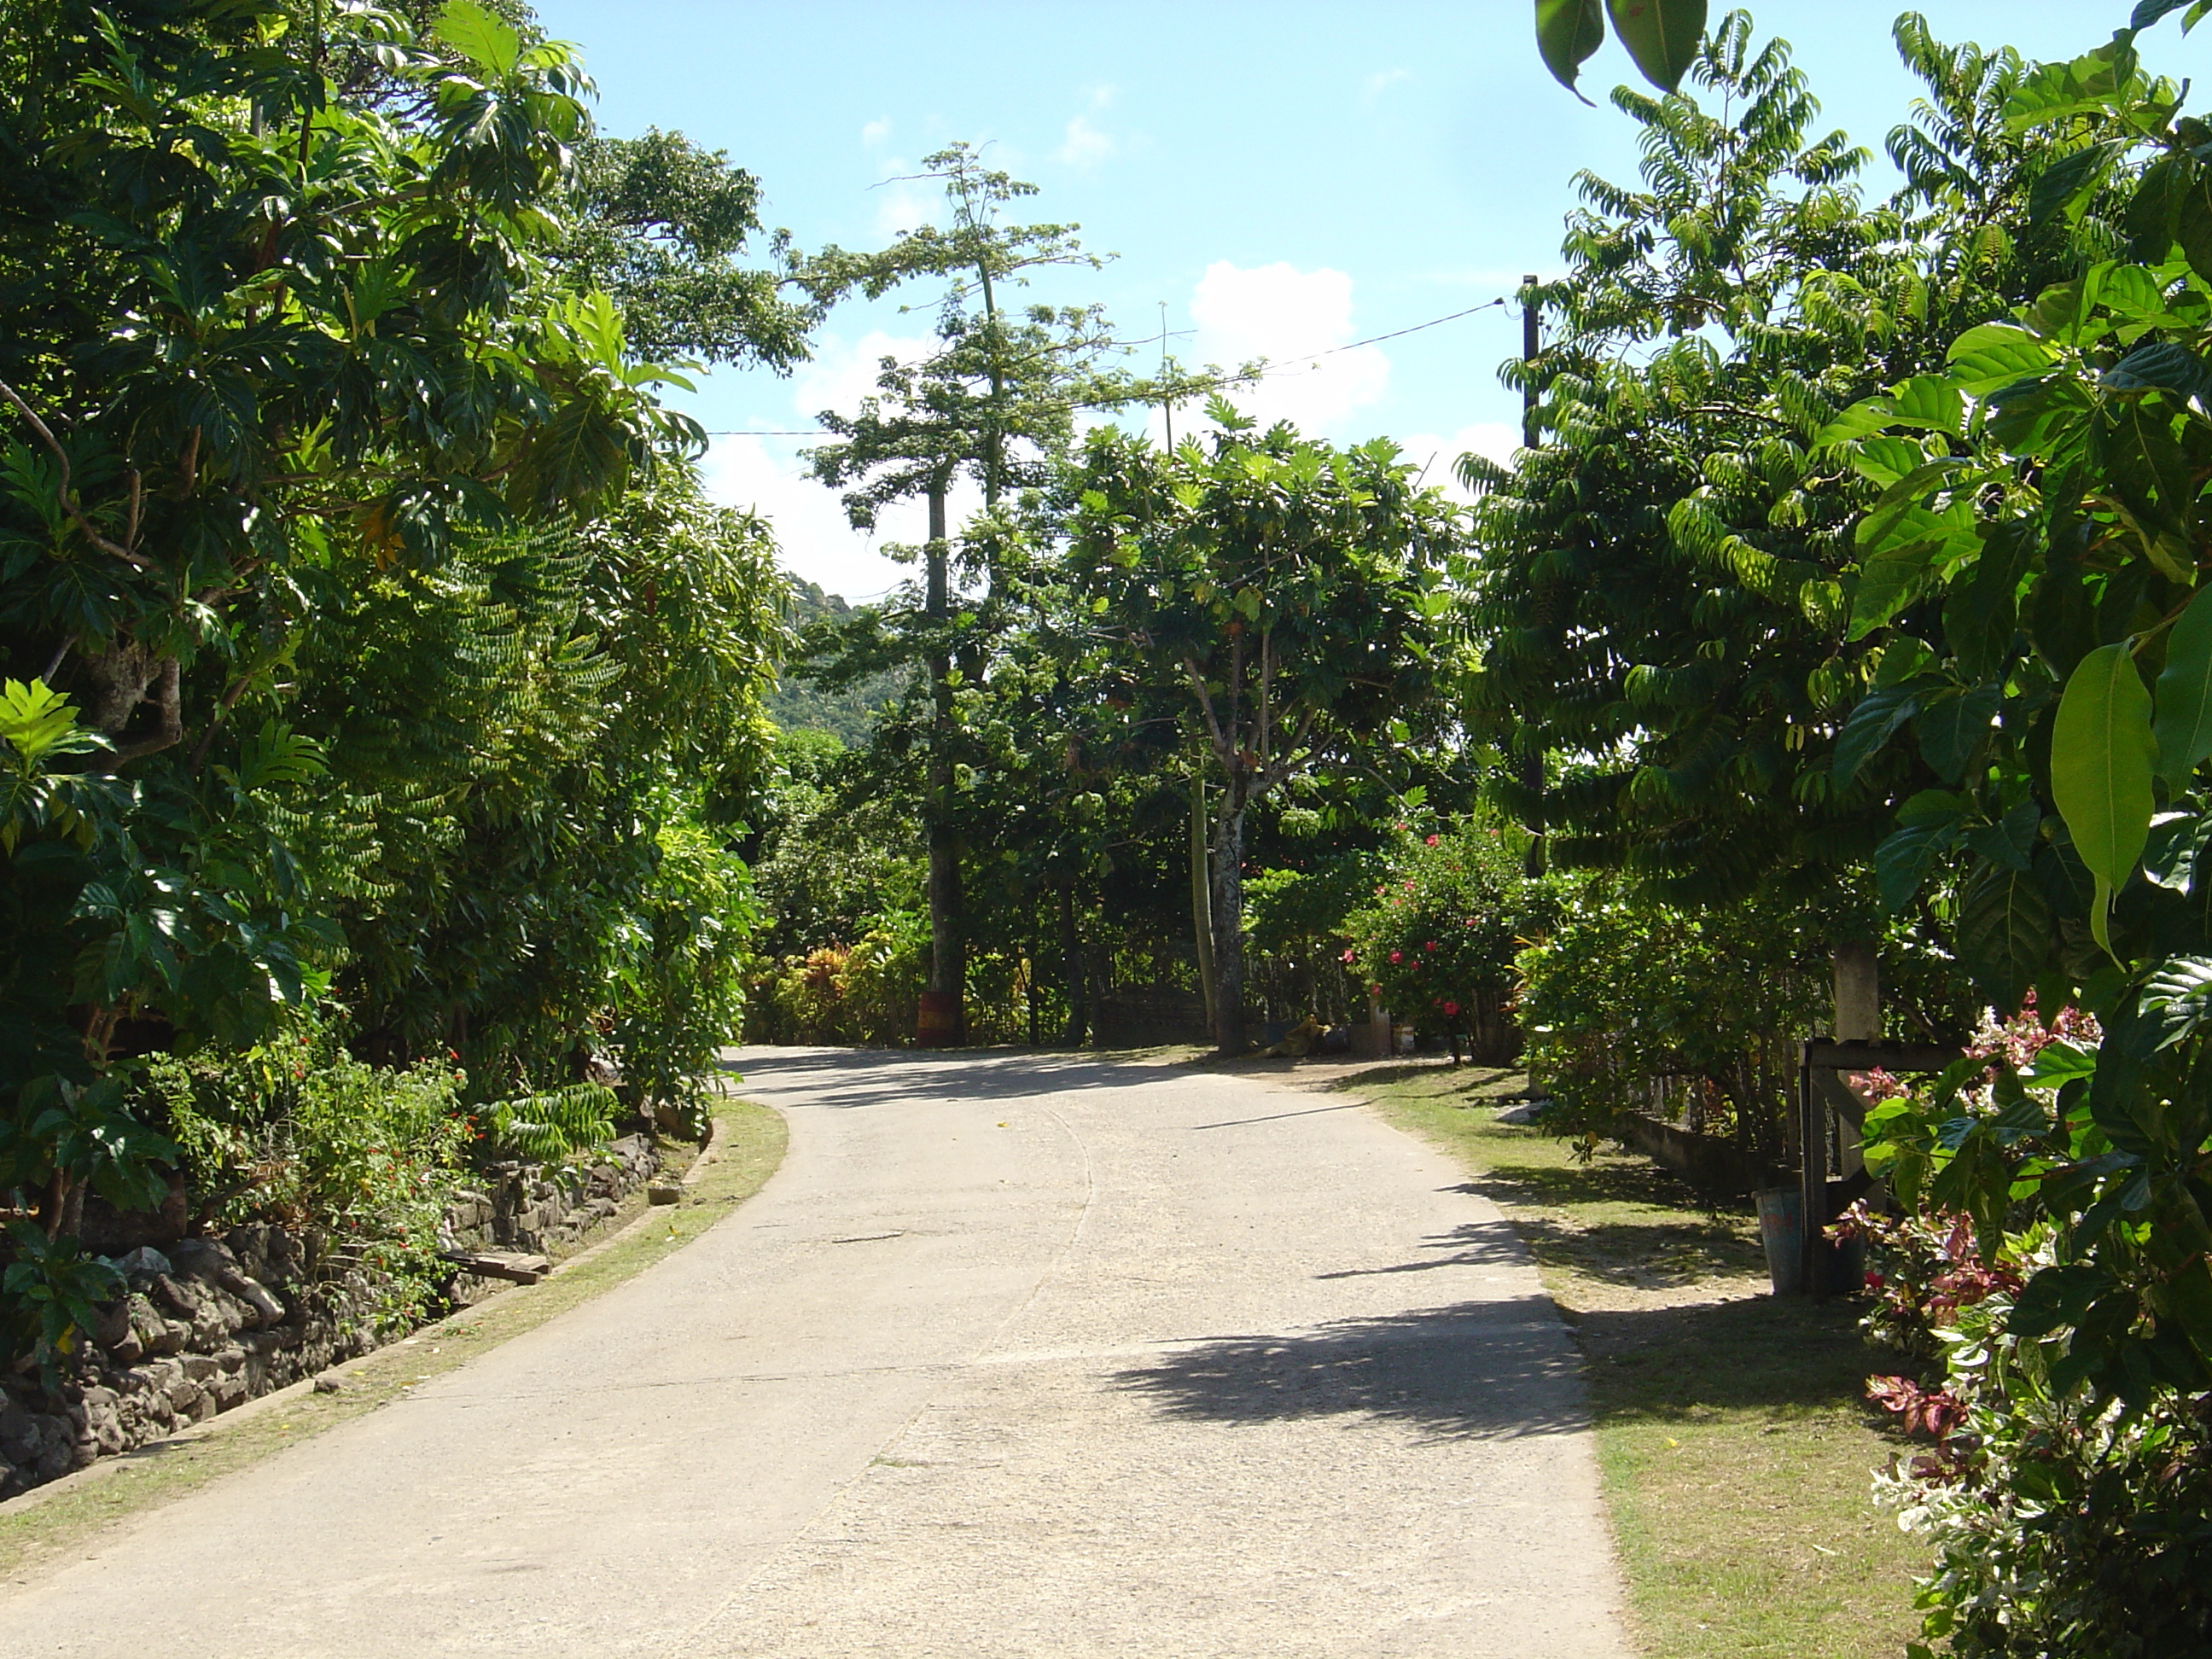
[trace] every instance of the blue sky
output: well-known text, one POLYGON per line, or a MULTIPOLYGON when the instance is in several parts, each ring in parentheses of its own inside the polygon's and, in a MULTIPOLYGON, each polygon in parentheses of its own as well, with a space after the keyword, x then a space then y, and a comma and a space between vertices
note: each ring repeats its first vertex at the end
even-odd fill
MULTIPOLYGON (((1550 81, 1534 56, 1528 0, 1351 5, 1187 0, 1182 3, 882 3, 830 0, 775 6, 701 0, 539 0, 546 27, 583 46, 609 132, 677 127, 760 176, 769 224, 789 228, 800 246, 876 246, 932 209, 924 188, 890 182, 948 139, 989 143, 994 163, 1041 186, 1034 217, 1080 222, 1091 249, 1121 256, 1103 271, 1056 276, 1037 298, 1103 301, 1126 337, 1158 333, 1161 303, 1187 362, 1301 357, 1410 326, 1508 294, 1522 271, 1553 272, 1577 168, 1632 179, 1634 128, 1601 95, 1633 70, 1613 45, 1585 68, 1590 109, 1550 81)), ((1497 364, 1518 348, 1517 319, 1497 308, 1273 377, 1251 402, 1336 441, 1389 434, 1442 475, 1462 449, 1510 450, 1518 404, 1496 381, 1497 364)), ((771 515, 790 568, 854 599, 881 592, 905 575, 873 543, 916 538, 919 527, 894 514, 873 539, 848 531, 830 494, 803 477, 797 437, 718 437, 708 468, 715 494, 771 515)), ((1753 10, 1759 31, 1790 40, 1825 114, 1876 153, 1915 93, 1888 37, 1892 8, 1860 0, 1771 0, 1753 10)), ((744 433, 808 427, 819 409, 849 406, 870 387, 876 358, 924 335, 927 319, 887 301, 840 309, 819 338, 817 360, 791 378, 722 370, 689 404, 709 428, 744 433)), ((1919 8, 1942 38, 2009 43, 2033 57, 2073 57, 2124 21, 2128 0, 1926 0, 1919 8)), ((2183 76, 2200 70, 2212 28, 2185 43, 2172 19, 2153 38, 2153 66, 2183 76)))

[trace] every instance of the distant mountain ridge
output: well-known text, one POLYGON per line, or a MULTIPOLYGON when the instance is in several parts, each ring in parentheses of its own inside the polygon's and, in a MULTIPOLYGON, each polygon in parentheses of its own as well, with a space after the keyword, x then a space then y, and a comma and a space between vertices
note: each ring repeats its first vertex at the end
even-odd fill
MULTIPOLYGON (((787 671, 764 700, 768 714, 782 730, 823 730, 835 733, 850 748, 866 743, 874 711, 899 695, 899 677, 889 672, 837 691, 828 691, 795 679, 787 671)), ((855 609, 846 599, 787 571, 783 573, 791 590, 791 622, 800 631, 818 620, 838 621, 852 616, 855 609)))

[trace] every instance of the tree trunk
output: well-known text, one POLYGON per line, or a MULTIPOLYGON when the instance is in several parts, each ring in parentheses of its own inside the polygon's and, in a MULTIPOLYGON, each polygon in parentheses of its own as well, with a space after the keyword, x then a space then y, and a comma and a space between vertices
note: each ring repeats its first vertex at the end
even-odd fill
POLYGON ((1194 778, 1190 843, 1190 877, 1198 976, 1208 1031, 1218 1040, 1216 963, 1212 936, 1212 908, 1206 828, 1205 786, 1202 775, 1194 778))
POLYGON ((1233 781, 1216 820, 1212 874, 1212 920, 1215 969, 1215 1032, 1217 1053, 1227 1056, 1242 1055, 1245 1050, 1244 1014, 1245 964, 1242 929, 1243 891, 1242 859, 1245 811, 1233 781))
POLYGON ((1087 1034, 1086 972, 1074 908, 1073 878, 1070 878, 1058 887, 1060 945, 1064 968, 1068 1015, 1063 1039, 1067 1047, 1080 1047, 1087 1034))
MULTIPOLYGON (((954 719, 950 657, 941 643, 933 647, 928 664, 934 708, 929 761, 929 798, 927 898, 933 953, 928 989, 952 1000, 953 1018, 949 1042, 964 1043, 964 949, 958 843, 952 823, 954 775, 952 745, 954 719)), ((933 480, 928 495, 929 536, 927 555, 927 610, 932 622, 941 624, 950 617, 949 555, 946 525, 946 479, 933 480)))

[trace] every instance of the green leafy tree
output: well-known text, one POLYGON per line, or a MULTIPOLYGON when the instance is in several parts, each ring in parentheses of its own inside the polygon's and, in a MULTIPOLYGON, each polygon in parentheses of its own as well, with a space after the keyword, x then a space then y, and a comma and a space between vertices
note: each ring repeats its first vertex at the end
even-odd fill
POLYGON ((840 492, 854 525, 871 529, 888 504, 922 497, 929 510, 920 602, 872 612, 823 644, 838 659, 816 676, 833 687, 909 664, 925 672, 932 701, 924 817, 928 834, 933 993, 958 1000, 967 980, 957 777, 964 761, 957 687, 979 678, 1037 534, 1022 521, 1021 498, 1044 490, 1073 443, 1079 409, 1114 407, 1160 395, 1110 366, 1121 351, 1098 307, 1013 306, 1011 291, 1050 267, 1094 269, 1103 261, 1081 249, 1073 224, 1006 224, 1005 212, 1036 188, 985 166, 979 153, 963 143, 925 157, 923 178, 942 182, 950 222, 910 229, 882 251, 859 254, 829 247, 806 263, 807 281, 823 299, 855 291, 874 300, 915 281, 942 283, 931 350, 917 362, 885 359, 874 393, 853 416, 825 410, 821 421, 837 438, 811 451, 816 477, 840 492), (963 478, 981 489, 987 529, 954 540, 947 517, 949 495, 963 478))
MULTIPOLYGON (((1471 617, 1484 658, 1470 712, 1523 767, 1497 783, 1499 801, 1546 835, 1548 856, 1567 866, 1620 869, 1652 897, 1676 902, 1736 902, 1775 882, 1805 894, 1832 890, 1836 872, 1869 857, 1889 827, 1893 783, 1844 723, 1876 667, 1847 635, 1854 515, 1880 493, 1815 440, 1841 407, 1900 375, 1941 363, 1947 342, 2056 270, 2066 237, 2004 231, 2023 206, 2034 140, 1998 147, 2009 173, 1987 172, 2017 61, 1939 46, 1911 17, 1899 25, 1899 47, 1931 91, 1922 120, 1892 140, 1917 179, 1890 203, 1869 207, 1852 180, 1864 157, 1839 133, 1812 137, 1818 106, 1781 41, 1754 49, 1747 17, 1733 13, 1705 46, 1689 78, 1708 101, 1615 94, 1646 136, 1640 189, 1581 176, 1589 208, 1570 219, 1567 277, 1539 291, 1556 331, 1533 368, 1515 367, 1535 394, 1538 441, 1505 476, 1474 458, 1462 470, 1489 493, 1478 508, 1471 617), (1951 183, 1954 161, 1983 180, 1970 198, 1951 183)), ((1871 925, 1838 915, 1839 938, 1871 925)))
POLYGON ((4 717, 11 756, 0 882, 0 1187, 35 1205, 42 1232, 66 1236, 88 1188, 121 1203, 165 1151, 135 1119, 126 1076, 149 1047, 216 1057, 251 1048, 301 1006, 339 990, 363 1023, 353 1036, 385 1062, 467 1048, 476 1091, 550 1099, 603 1048, 624 1062, 641 1103, 690 1099, 736 1014, 738 947, 751 912, 715 813, 741 801, 768 735, 757 702, 783 634, 772 545, 757 523, 706 507, 687 468, 696 428, 662 410, 606 282, 635 304, 669 271, 647 327, 700 356, 788 362, 804 313, 730 268, 751 222, 750 181, 665 136, 638 154, 592 149, 580 65, 522 16, 462 3, 407 13, 192 3, 106 12, 59 0, 1 41, 0 418, 0 656, 15 675, 4 717))
POLYGON ((1217 1043, 1224 1054, 1243 1051, 1243 885, 1247 814, 1300 772, 1358 762, 1389 740, 1435 739, 1458 668, 1447 634, 1444 570, 1465 548, 1462 513, 1437 489, 1425 489, 1387 440, 1340 451, 1279 424, 1262 433, 1218 398, 1208 407, 1217 431, 1164 453, 1118 431, 1093 434, 1080 476, 1068 580, 1091 610, 1090 625, 1149 684, 1176 689, 1219 784, 1211 852, 1217 1043))
MULTIPOLYGON (((2102 1024, 2101 1042, 1985 1052, 1869 1118, 1870 1156, 1913 1204, 1972 1218, 1978 1259, 1999 1276, 1949 1379, 1954 1398, 1986 1429, 1991 1456, 1937 1528, 1946 1552, 1928 1628, 1965 1654, 2184 1652, 2204 1640, 2205 1603, 2185 1595, 2146 1631, 2136 1615, 2168 1585, 2202 1583, 2204 1444, 2186 1403, 2212 1386, 2212 1213, 2202 985, 2212 948, 2205 907, 2204 686, 2212 680, 2203 480, 2212 473, 2205 349, 2212 343, 2212 189, 2197 154, 2208 129, 2181 112, 2181 88, 2145 71, 2130 29, 2100 50, 2021 77, 2006 117, 2054 148, 2028 208, 2047 222, 2112 225, 2113 249, 2004 318, 1960 334, 1944 365, 1850 409, 1822 435, 1887 487, 1857 526, 1850 629, 1880 652, 1878 682, 1851 717, 1871 751, 1917 757, 1936 775, 1905 802, 1881 856, 1894 896, 1948 889, 1960 958, 1999 1010, 2084 1004, 2102 1024)), ((2142 27, 2178 6, 2139 6, 2142 27)))
POLYGON ((769 240, 779 270, 748 269, 737 263, 759 231, 760 183, 720 151, 703 151, 681 133, 654 129, 632 139, 593 135, 577 146, 571 218, 557 256, 567 282, 581 291, 611 294, 624 316, 630 349, 648 359, 762 365, 783 372, 807 356, 807 333, 819 316, 813 302, 786 297, 785 288, 796 283, 789 238, 778 231, 769 240))

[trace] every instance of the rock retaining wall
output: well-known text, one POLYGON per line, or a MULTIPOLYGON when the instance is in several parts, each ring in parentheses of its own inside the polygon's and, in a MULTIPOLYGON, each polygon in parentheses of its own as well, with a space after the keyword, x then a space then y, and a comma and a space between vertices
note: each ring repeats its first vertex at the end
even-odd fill
MULTIPOLYGON (((0 1500, 113 1454, 130 1450, 375 1348, 403 1334, 379 1317, 384 1283, 330 1237, 257 1224, 155 1249, 143 1246, 115 1261, 129 1284, 126 1297, 104 1308, 58 1401, 32 1379, 0 1380, 0 1500)), ((617 1213, 622 1200, 659 1170, 658 1153, 643 1135, 617 1140, 584 1167, 496 1164, 479 1188, 459 1194, 445 1215, 441 1242, 454 1249, 495 1247, 543 1253, 570 1250, 617 1213)), ((457 1271, 445 1290, 452 1305, 469 1305, 503 1284, 457 1271)))

